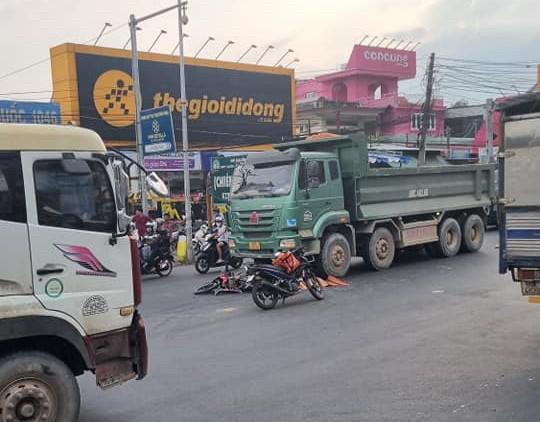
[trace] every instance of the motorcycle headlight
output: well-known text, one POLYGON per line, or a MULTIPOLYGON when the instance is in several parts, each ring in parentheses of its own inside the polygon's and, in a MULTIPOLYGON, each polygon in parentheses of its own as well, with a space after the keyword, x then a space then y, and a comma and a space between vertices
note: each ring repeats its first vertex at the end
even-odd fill
POLYGON ((234 240, 232 239, 230 239, 228 243, 230 248, 232 249, 236 248, 236 244, 234 240))
POLYGON ((282 239, 280 242, 280 248, 293 249, 296 247, 296 243, 295 239, 282 239))

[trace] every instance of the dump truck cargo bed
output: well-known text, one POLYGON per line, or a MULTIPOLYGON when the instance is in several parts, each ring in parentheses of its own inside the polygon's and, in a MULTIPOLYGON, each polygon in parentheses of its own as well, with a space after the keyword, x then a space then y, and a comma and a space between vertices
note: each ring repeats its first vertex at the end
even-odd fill
POLYGON ((404 217, 441 211, 488 207, 492 204, 495 194, 495 164, 450 164, 441 158, 438 150, 428 151, 426 165, 418 167, 414 156, 418 152, 413 148, 403 148, 395 152, 398 161, 400 155, 408 158, 407 164, 402 167, 384 168, 370 168, 370 151, 366 138, 362 136, 347 136, 318 141, 303 141, 277 145, 277 149, 297 148, 302 151, 322 151, 336 153, 341 165, 344 191, 345 207, 349 212, 352 221, 362 221, 400 216, 404 217))

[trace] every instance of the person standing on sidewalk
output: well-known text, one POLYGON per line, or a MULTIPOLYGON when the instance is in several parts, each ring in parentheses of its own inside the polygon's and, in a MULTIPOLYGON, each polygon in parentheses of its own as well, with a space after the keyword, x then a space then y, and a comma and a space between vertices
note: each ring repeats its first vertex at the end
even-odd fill
POLYGON ((152 221, 151 218, 144 214, 142 208, 138 207, 136 209, 135 216, 133 216, 132 220, 138 232, 139 236, 145 236, 146 226, 147 223, 152 221))

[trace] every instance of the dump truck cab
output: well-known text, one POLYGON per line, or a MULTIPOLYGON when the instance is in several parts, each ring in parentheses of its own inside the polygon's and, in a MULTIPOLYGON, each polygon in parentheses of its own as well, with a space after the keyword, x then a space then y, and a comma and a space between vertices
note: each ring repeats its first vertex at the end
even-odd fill
POLYGON ((94 372, 99 387, 106 388, 134 378, 142 379, 147 373, 147 348, 144 324, 138 309, 141 299, 141 280, 136 240, 128 235, 128 218, 124 215, 127 193, 123 173, 96 133, 77 127, 30 125, 0 124, 0 230, 4 244, 0 258, 0 419, 11 420, 76 421, 79 408, 79 393, 74 377, 88 371, 94 372))
POLYGON ((276 251, 304 246, 311 253, 317 252, 317 248, 311 247, 302 240, 309 237, 335 213, 346 219, 348 213, 344 211, 343 196, 343 188, 339 174, 339 163, 335 154, 323 152, 301 152, 293 148, 285 152, 275 151, 261 153, 248 157, 244 166, 237 168, 233 177, 231 193, 231 227, 233 235, 230 243, 234 250, 243 256, 258 259, 268 259, 273 257, 276 251))

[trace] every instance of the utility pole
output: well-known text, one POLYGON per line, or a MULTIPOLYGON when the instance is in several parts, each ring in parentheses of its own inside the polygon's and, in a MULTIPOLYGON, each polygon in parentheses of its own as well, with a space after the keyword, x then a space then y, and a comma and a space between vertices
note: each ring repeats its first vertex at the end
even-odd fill
POLYGON ((493 144, 494 139, 493 116, 493 99, 487 99, 486 102, 485 118, 486 124, 486 138, 487 160, 488 163, 494 163, 493 144))
POLYGON ((187 110, 186 80, 185 75, 184 40, 183 26, 188 23, 188 19, 186 13, 187 2, 182 0, 178 0, 179 42, 179 63, 181 96, 182 102, 181 130, 184 173, 184 188, 185 210, 185 232, 187 240, 187 263, 193 263, 193 251, 191 243, 192 235, 192 221, 191 198, 189 159, 188 121, 187 110))
MULTIPOLYGON (((137 20, 132 13, 129 18, 131 49, 131 55, 132 73, 135 102, 135 130, 136 140, 137 162, 144 167, 144 161, 142 141, 142 132, 140 116, 142 108, 142 100, 139 76, 137 40, 136 34, 137 28, 137 20)), ((139 175, 139 191, 141 199, 141 203, 144 215, 148 213, 148 203, 146 195, 145 182, 145 176, 139 167, 138 171, 139 175)))
POLYGON ((418 159, 419 165, 425 165, 426 157, 426 138, 429 125, 432 108, 432 100, 433 78, 434 69, 435 53, 431 53, 428 68, 428 78, 426 90, 426 96, 422 112, 422 124, 420 136, 419 154, 418 159))

